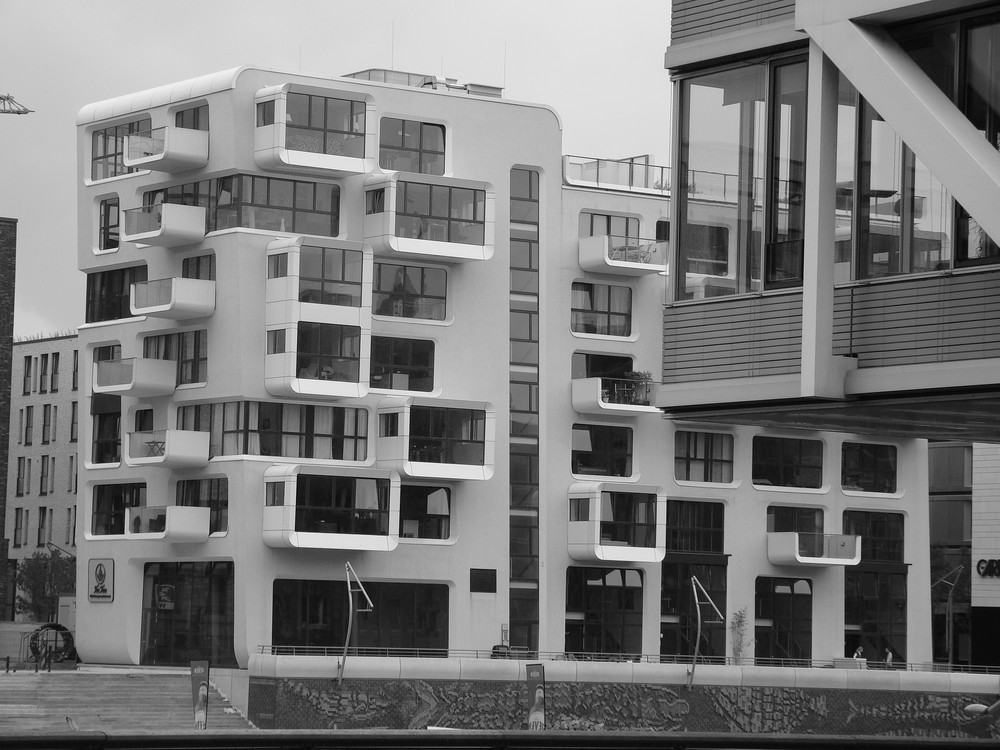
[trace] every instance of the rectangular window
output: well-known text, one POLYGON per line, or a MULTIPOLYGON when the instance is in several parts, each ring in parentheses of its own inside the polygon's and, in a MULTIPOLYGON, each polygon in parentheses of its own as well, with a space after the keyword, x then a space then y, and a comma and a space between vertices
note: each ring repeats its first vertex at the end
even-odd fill
POLYGON ((59 388, 59 372, 60 354, 56 352, 51 354, 51 371, 49 383, 49 390, 53 393, 57 393, 59 388))
POLYGON ((297 338, 297 370, 299 378, 345 381, 357 383, 360 379, 360 364, 361 330, 358 326, 350 326, 300 321, 298 325, 297 338))
MULTIPOLYGON (((445 656, 449 645, 449 586, 444 584, 365 581, 365 589, 373 603, 375 612, 393 613, 391 617, 362 616, 353 620, 357 625, 357 646, 362 649, 377 649, 380 654, 410 653, 419 648, 421 655, 431 655, 437 650, 445 656)), ((273 613, 271 643, 277 645, 300 647, 342 647, 349 617, 348 602, 343 594, 343 580, 275 579, 273 585, 272 609, 273 613)))
POLYGON ((107 251, 117 249, 119 245, 120 219, 120 209, 118 196, 100 201, 99 207, 98 238, 97 248, 101 251, 107 251))
POLYGON ((33 416, 34 406, 27 406, 25 409, 25 414, 24 437, 23 444, 27 446, 31 445, 33 441, 33 416))
POLYGON ((295 507, 295 530, 299 532, 334 533, 384 536, 389 534, 389 479, 313 475, 300 473, 297 477, 295 507))
POLYGON ((365 211, 366 215, 372 215, 382 213, 386 210, 385 204, 386 188, 379 188, 365 191, 365 211))
POLYGON ((39 380, 38 393, 47 393, 48 387, 48 364, 49 358, 47 353, 44 353, 39 356, 39 380))
POLYGON ((50 507, 42 506, 39 509, 39 514, 37 546, 42 548, 47 542, 51 542, 54 509, 50 507))
POLYGON ((261 102, 256 105, 256 127, 261 127, 275 124, 275 101, 271 101, 261 102))
POLYGON ((207 382, 208 372, 208 346, 206 329, 147 337, 143 341, 143 356, 152 359, 173 360, 177 362, 177 385, 207 382))
POLYGON ((303 245, 300 250, 299 267, 299 300, 303 302, 352 307, 361 307, 362 288, 363 253, 358 250, 303 245))
POLYGON ((78 402, 75 401, 71 403, 70 442, 77 442, 78 436, 78 402))
POLYGON ((861 536, 861 553, 862 563, 904 563, 904 514, 869 511, 844 510, 843 521, 844 534, 861 536))
POLYGON ((175 126, 179 128, 205 131, 209 131, 209 108, 207 104, 184 109, 175 112, 175 126))
POLYGON ((25 494, 28 489, 25 484, 26 459, 23 457, 17 457, 17 464, 16 489, 16 496, 21 496, 25 494))
POLYGON ((404 538, 435 539, 448 539, 450 535, 450 488, 416 485, 403 485, 401 489, 400 504, 400 536, 404 538))
POLYGON ((91 522, 91 533, 95 535, 123 535, 125 531, 125 509, 146 507, 146 483, 126 483, 97 485, 93 489, 93 504, 91 522))
POLYGON ((210 509, 210 533, 224 532, 228 531, 228 478, 219 478, 184 480, 178 480, 176 491, 176 505, 184 507, 206 507, 210 509))
POLYGON ((43 404, 43 417, 41 443, 44 444, 48 444, 52 436, 52 406, 49 404, 43 404))
POLYGON ((845 442, 842 446, 841 482, 843 489, 867 492, 895 493, 897 485, 897 447, 892 445, 845 442))
POLYGON ((285 329, 278 329, 266 331, 266 354, 273 354, 284 353, 286 350, 286 333, 285 329))
POLYGON ((435 320, 444 320, 446 313, 447 272, 443 269, 376 262, 374 266, 374 274, 372 308, 376 314, 391 316, 435 320))
POLYGON ((651 548, 656 546, 656 494, 613 492, 601 492, 600 536, 601 544, 624 544, 631 547, 642 547, 651 548))
POLYGON ((40 477, 39 494, 43 496, 48 494, 50 474, 49 457, 43 454, 40 461, 40 477))
POLYGON ((579 237, 608 236, 620 241, 635 240, 639 239, 639 219, 622 215, 604 214, 587 211, 582 211, 580 215, 579 230, 579 237))
POLYGON ((32 386, 32 356, 28 355, 23 358, 23 372, 22 385, 23 383, 22 395, 30 395, 32 386))
POLYGON ((667 529, 666 546, 668 551, 687 553, 707 553, 722 554, 724 550, 724 504, 716 502, 703 502, 668 499, 666 525, 667 529))
POLYGON ((758 436, 753 437, 752 452, 752 480, 754 485, 808 488, 820 488, 823 483, 823 443, 818 440, 811 440, 758 436))
POLYGON ((590 424, 573 424, 572 435, 571 469, 574 474, 626 477, 632 475, 632 429, 628 427, 590 424))
POLYGON ((285 146, 291 150, 359 158, 364 158, 366 109, 365 102, 289 92, 286 99, 286 131, 285 146))
POLYGON ((216 278, 216 266, 214 253, 185 258, 182 262, 182 278, 190 279, 213 280, 216 278))
POLYGON ((75 493, 77 485, 76 459, 76 455, 71 453, 68 457, 67 492, 75 493))
POLYGON ((177 429, 210 432, 210 455, 264 455, 357 461, 365 461, 367 450, 368 412, 364 409, 324 406, 252 402, 227 402, 180 406, 177 412, 177 429))
MULTIPOLYGON (((86 323, 123 319, 133 317, 130 307, 130 286, 134 283, 147 281, 147 270, 145 265, 137 266, 88 273, 86 295, 86 323)), ((74 390, 77 382, 74 378, 74 390)))
POLYGON ((755 628, 755 656, 760 659, 810 659, 812 639, 812 582, 806 579, 774 578, 761 576, 756 578, 755 618, 767 624, 758 624, 755 628))
POLYGON ((282 278, 288 277, 288 252, 272 254, 267 257, 267 279, 282 278))
POLYGON ((382 388, 418 391, 429 391, 433 389, 434 360, 434 342, 426 340, 372 336, 371 345, 370 385, 374 388, 382 388))
POLYGON ((565 647, 567 652, 579 654, 641 654, 642 648, 643 574, 641 570, 570 566, 567 570, 566 596, 565 647))
POLYGON ((92 131, 91 170, 91 180, 101 180, 138 171, 133 168, 128 168, 124 165, 125 135, 151 130, 151 120, 148 116, 131 122, 92 131))
POLYGON ((66 508, 66 513, 65 534, 64 543, 71 546, 75 545, 75 534, 76 506, 66 508))
POLYGON ((410 443, 408 455, 410 461, 484 466, 486 413, 482 410, 420 406, 412 406, 410 412, 410 443))
MULTIPOLYGON (((694 601, 692 577, 696 578, 714 605, 725 615, 727 598, 727 564, 725 556, 701 554, 672 554, 668 552, 661 566, 660 623, 660 656, 670 656, 674 660, 689 659, 697 646, 700 656, 710 663, 726 663, 726 624, 714 622, 714 617, 703 617, 699 636, 697 607, 702 606, 704 615, 713 610, 706 604, 698 605, 694 601)), ((752 642, 752 635, 748 634, 745 640, 752 642)))
POLYGON ((99 464, 104 463, 118 463, 121 459, 121 441, 120 432, 121 410, 121 399, 117 396, 105 394, 95 394, 91 401, 94 422, 93 433, 93 447, 92 461, 99 464))
POLYGON ((74 350, 73 353, 72 385, 72 390, 74 391, 78 390, 79 382, 79 354, 78 350, 74 350))
POLYGON ((485 244, 485 190, 399 181, 397 185, 397 200, 395 236, 403 238, 414 238, 434 241, 480 245, 485 244))
POLYGON ((728 483, 733 481, 733 464, 734 438, 731 434, 687 431, 682 430, 675 433, 675 478, 679 480, 701 482, 728 483))
POLYGON ((572 286, 571 317, 571 330, 575 332, 612 336, 631 336, 631 304, 632 290, 628 287, 580 282, 574 282, 572 286))
POLYGON ((15 520, 13 538, 13 547, 21 547, 23 543, 24 528, 26 512, 21 508, 15 508, 15 520))
POLYGON ((445 129, 443 125, 386 117, 382 117, 380 125, 380 138, 379 165, 381 169, 437 175, 443 175, 445 171, 445 129))

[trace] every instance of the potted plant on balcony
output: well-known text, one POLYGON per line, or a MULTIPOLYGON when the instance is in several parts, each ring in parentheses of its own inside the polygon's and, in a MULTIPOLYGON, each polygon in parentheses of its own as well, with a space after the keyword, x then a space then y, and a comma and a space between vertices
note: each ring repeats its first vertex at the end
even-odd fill
POLYGON ((649 392, 652 376, 649 371, 629 371, 624 374, 624 378, 631 382, 632 388, 632 392, 631 403, 635 405, 649 405, 649 392))

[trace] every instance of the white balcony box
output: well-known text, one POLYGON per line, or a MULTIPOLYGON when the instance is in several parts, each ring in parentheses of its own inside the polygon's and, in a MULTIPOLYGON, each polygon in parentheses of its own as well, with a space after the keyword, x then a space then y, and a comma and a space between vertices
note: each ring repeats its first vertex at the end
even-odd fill
POLYGON ((130 308, 133 315, 145 315, 175 320, 199 318, 210 315, 215 311, 216 295, 216 282, 211 280, 174 277, 131 284, 130 292, 130 308))
POLYGON ((178 247, 195 244, 203 240, 205 236, 206 217, 204 207, 167 203, 163 203, 124 210, 122 240, 135 243, 139 246, 178 247))
POLYGON ((267 502, 263 510, 263 541, 268 547, 279 548, 373 551, 390 552, 398 546, 400 484, 398 475, 388 472, 366 472, 363 476, 345 472, 342 468, 293 465, 274 465, 265 471, 265 486, 277 487, 277 492, 265 490, 267 502), (387 480, 389 484, 388 508, 380 508, 371 484, 353 496, 351 508, 323 507, 300 507, 296 505, 297 483, 303 472, 312 475, 338 476, 364 480, 387 480))
MULTIPOLYGON (((294 352, 284 352, 265 355, 265 389, 272 395, 280 397, 291 397, 359 398, 368 394, 369 386, 367 381, 361 382, 352 379, 331 367, 320 367, 314 374, 310 366, 298 368, 298 355, 294 352)), ((364 335, 362 345, 362 357, 358 366, 359 373, 368 371, 370 337, 364 335)), ((294 336, 294 331, 288 330, 285 338, 294 336)), ((352 377, 361 377, 358 373, 352 377)))
POLYGON ((205 166, 208 162, 209 148, 209 133, 206 131, 166 126, 147 131, 127 134, 123 159, 126 168, 145 169, 171 173, 185 171, 205 166))
POLYGON ((655 273, 665 273, 667 269, 667 242, 643 239, 604 235, 579 238, 579 264, 584 270, 597 273, 637 276, 655 273))
POLYGON ((126 539, 137 539, 175 543, 197 543, 206 541, 210 533, 210 507, 169 506, 152 506, 150 507, 126 508, 126 519, 125 535, 126 539))
POLYGON ((666 492, 662 487, 609 482, 573 483, 569 490, 568 554, 575 560, 586 562, 659 563, 664 559, 666 548, 666 492))
POLYGON ((768 532, 767 537, 769 562, 778 565, 816 566, 854 566, 859 564, 861 559, 861 536, 791 532, 768 532))
POLYGON ((148 397, 168 395, 173 393, 176 387, 177 365, 176 361, 145 358, 127 358, 123 359, 94 362, 93 383, 93 393, 100 393, 140 397, 148 397))
POLYGON ((625 378, 610 378, 592 377, 574 379, 571 383, 571 397, 574 410, 580 413, 587 414, 626 416, 635 416, 645 413, 655 413, 660 410, 651 404, 652 398, 652 384, 625 378))
POLYGON ((199 468, 208 465, 210 449, 210 433, 202 431, 171 429, 128 433, 128 448, 125 458, 129 466, 159 465, 168 468, 199 468))

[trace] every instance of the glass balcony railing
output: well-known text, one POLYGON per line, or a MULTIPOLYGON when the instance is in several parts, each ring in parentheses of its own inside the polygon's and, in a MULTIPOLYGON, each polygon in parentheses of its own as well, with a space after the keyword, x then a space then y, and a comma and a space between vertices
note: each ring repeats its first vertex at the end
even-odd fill
POLYGON ((124 213, 124 234, 129 235, 138 235, 159 231, 162 225, 163 204, 155 204, 127 210, 124 213))
POLYGON ((174 278, 166 278, 142 282, 135 282, 134 287, 135 291, 134 297, 136 308, 144 308, 157 307, 169 304, 172 300, 174 285, 174 278))
POLYGON ((389 510, 353 508, 343 509, 308 507, 297 506, 295 510, 295 531, 302 532, 377 535, 389 535, 389 510))
POLYGON ((163 154, 166 140, 166 126, 146 131, 142 131, 128 135, 127 142, 128 148, 127 152, 129 160, 137 160, 163 154))
POLYGON ((128 455, 133 458, 154 458, 164 456, 167 442, 167 430, 153 430, 149 431, 128 433, 128 455))
POLYGON ((625 405, 649 405, 650 381, 628 378, 618 378, 602 377, 601 382, 601 401, 607 403, 625 405))
POLYGON ((167 523, 167 506, 153 507, 129 508, 130 532, 134 534, 157 533, 162 533, 166 531, 167 523))
POLYGON ((656 547, 656 524, 641 524, 630 522, 617 522, 601 521, 600 526, 600 537, 602 545, 623 545, 633 547, 656 547))
POLYGON ((133 381, 134 376, 135 358, 126 358, 128 359, 107 360, 96 362, 95 381, 96 385, 100 387, 121 386, 130 385, 133 381))
POLYGON ((671 172, 669 167, 650 164, 647 157, 617 160, 613 159, 601 159, 577 156, 564 156, 563 166, 565 179, 569 183, 619 189, 632 189, 658 192, 664 194, 669 193, 671 172))
POLYGON ((653 264, 666 264, 666 254, 669 242, 637 238, 609 235, 608 260, 632 263, 653 264))

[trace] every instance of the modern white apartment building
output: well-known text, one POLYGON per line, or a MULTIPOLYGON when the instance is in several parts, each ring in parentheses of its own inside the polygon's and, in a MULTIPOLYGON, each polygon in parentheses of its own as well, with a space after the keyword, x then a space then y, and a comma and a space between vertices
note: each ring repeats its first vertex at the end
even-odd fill
MULTIPOLYGON (((87 311, 78 342, 84 367, 77 640, 82 659, 117 663, 185 664, 194 657, 245 668, 262 647, 297 660, 311 648, 338 649, 345 643, 353 598, 372 610, 354 614, 354 645, 376 655, 489 653, 497 646, 544 654, 660 655, 665 659, 738 655, 729 617, 747 611, 746 655, 766 660, 831 661, 861 646, 917 661, 930 660, 928 571, 926 442, 811 425, 756 425, 687 416, 665 420, 663 383, 681 363, 665 341, 664 304, 673 300, 670 171, 641 159, 614 161, 562 157, 560 120, 549 108, 504 100, 497 89, 384 70, 331 79, 245 67, 97 103, 79 112, 79 266, 88 278, 87 311), (697 577, 706 623, 699 643, 692 576, 697 577), (728 620, 710 624, 708 598, 728 620)), ((726 278, 708 257, 691 278, 697 300, 713 298, 726 278)), ((712 230, 697 242, 715 249, 712 230)), ((700 361, 707 380, 718 364, 700 361)), ((706 341, 719 326, 703 320, 706 341)))
MULTIPOLYGON (((19 563, 37 553, 74 557, 76 553, 76 523, 78 472, 79 387, 77 339, 74 335, 16 341, 13 345, 9 458, 7 471, 6 526, 8 537, 8 581, 13 592, 19 563)), ((31 616, 16 611, 16 597, 11 597, 11 610, 2 614, 5 619, 27 619, 31 616)))

